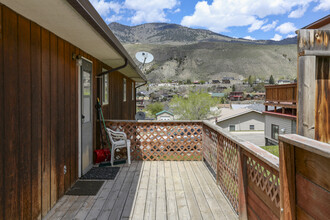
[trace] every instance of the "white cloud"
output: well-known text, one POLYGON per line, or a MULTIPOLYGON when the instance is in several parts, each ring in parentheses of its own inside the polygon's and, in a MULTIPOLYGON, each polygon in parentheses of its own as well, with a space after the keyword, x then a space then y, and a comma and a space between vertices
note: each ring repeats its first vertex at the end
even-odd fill
POLYGON ((317 6, 313 8, 313 11, 317 11, 321 10, 325 11, 330 10, 330 0, 320 0, 320 2, 317 6))
POLYGON ((291 38, 296 37, 296 34, 290 34, 285 37, 287 38, 291 38))
POLYGON ((287 23, 284 23, 277 27, 275 30, 280 32, 282 34, 287 34, 293 32, 294 32, 298 29, 294 26, 294 24, 290 22, 285 22, 287 23))
POLYGON ((179 13, 181 11, 180 8, 178 8, 172 13, 179 13))
POLYGON ((243 39, 252 40, 256 40, 256 39, 250 36, 246 36, 242 38, 245 38, 243 39))
POLYGON ((259 20, 255 21, 248 29, 248 32, 252 32, 260 29, 262 26, 264 24, 268 21, 266 20, 259 20))
POLYGON ((288 16, 290 18, 299 18, 303 16, 306 11, 308 7, 308 3, 307 5, 299 7, 295 10, 291 12, 288 16))
POLYGON ((90 0, 90 1, 94 7, 98 12, 101 16, 107 17, 111 12, 116 12, 114 13, 118 14, 122 8, 122 5, 119 3, 111 1, 112 2, 107 2, 103 0, 90 0))
POLYGON ((271 40, 276 41, 280 41, 282 38, 282 36, 278 34, 275 34, 273 38, 271 38, 271 40))
POLYGON ((262 30, 265 32, 270 31, 270 30, 275 28, 278 22, 278 20, 274 21, 272 23, 262 26, 261 29, 262 30))
POLYGON ((294 7, 301 7, 313 1, 314 0, 257 0, 232 1, 230 0, 214 0, 209 5, 207 1, 201 0, 195 6, 195 10, 193 14, 189 16, 186 16, 182 19, 181 24, 189 27, 194 26, 204 27, 213 31, 220 32, 227 31, 229 27, 250 26, 251 32, 255 27, 256 29, 263 18, 269 15, 276 15, 289 13, 294 7))
POLYGON ((110 23, 118 21, 124 18, 122 17, 124 16, 118 15, 112 15, 108 17, 104 20, 108 23, 110 23))
POLYGON ((177 0, 126 0, 124 4, 126 8, 135 11, 133 17, 130 19, 133 24, 138 24, 144 22, 164 22, 169 21, 167 20, 165 10, 169 10, 175 8, 178 4, 179 6, 179 1, 177 0))

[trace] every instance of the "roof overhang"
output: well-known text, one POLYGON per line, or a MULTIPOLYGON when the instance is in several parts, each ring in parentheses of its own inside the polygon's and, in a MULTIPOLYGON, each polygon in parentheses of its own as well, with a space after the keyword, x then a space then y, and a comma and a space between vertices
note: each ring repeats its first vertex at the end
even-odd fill
POLYGON ((120 72, 129 78, 137 82, 145 82, 146 78, 125 49, 106 24, 88 0, 23 0, 0 0, 5 5, 21 15, 36 23, 91 55, 112 68, 115 68, 124 64, 127 57, 128 62, 128 66, 118 71, 120 72))
POLYGON ((329 24, 330 22, 330 15, 328 15, 324 17, 302 28, 303 29, 318 29, 323 27, 329 24))

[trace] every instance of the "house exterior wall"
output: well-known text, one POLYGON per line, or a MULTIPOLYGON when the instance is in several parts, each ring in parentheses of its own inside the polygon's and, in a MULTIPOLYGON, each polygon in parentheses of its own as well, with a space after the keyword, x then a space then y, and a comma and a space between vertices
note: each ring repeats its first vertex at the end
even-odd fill
POLYGON ((161 114, 157 116, 157 120, 165 120, 164 117, 169 118, 168 120, 174 120, 174 116, 170 114, 166 113, 162 113, 164 114, 161 114))
POLYGON ((217 125, 229 131, 229 126, 231 125, 235 125, 235 130, 238 131, 246 131, 250 130, 250 125, 254 125, 254 130, 258 130, 260 131, 264 130, 264 115, 254 112, 249 112, 249 113, 239 116, 223 121, 217 123, 217 125))
MULTIPOLYGON (((97 81, 95 77, 103 68, 110 69, 98 60, 35 23, 21 16, 7 7, 0 4, 0 121, 0 219, 39 219, 47 213, 72 185, 78 179, 78 68, 76 60, 72 59, 72 54, 80 55, 93 62, 93 105, 94 107, 97 94, 97 81), (66 166, 66 174, 64 174, 64 166, 66 166)), ((117 111, 121 113, 115 117, 120 118, 131 119, 135 109, 135 100, 124 103, 117 101, 116 106, 109 112, 117 111)), ((115 73, 111 86, 111 96, 115 97, 117 92, 116 82, 124 77, 119 73, 115 73)), ((96 147, 96 111, 94 111, 93 119, 94 123, 93 140, 96 147)), ((130 100, 130 92, 131 81, 127 79, 127 100, 130 100)))
POLYGON ((280 126, 279 127, 279 134, 287 134, 296 133, 295 131, 296 131, 295 125, 296 121, 292 119, 287 118, 278 116, 274 116, 267 114, 265 114, 265 133, 266 145, 275 145, 278 144, 278 140, 276 140, 272 138, 271 129, 272 124, 280 126), (285 132, 283 133, 280 131, 285 128, 285 132))

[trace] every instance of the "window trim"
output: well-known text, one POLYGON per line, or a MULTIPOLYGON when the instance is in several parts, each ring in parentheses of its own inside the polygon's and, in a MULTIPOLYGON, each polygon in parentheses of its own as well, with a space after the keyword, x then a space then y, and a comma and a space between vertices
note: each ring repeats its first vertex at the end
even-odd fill
POLYGON ((132 82, 132 101, 136 100, 135 99, 135 89, 134 82, 132 82))
MULTIPOLYGON (((109 103, 110 98, 109 95, 109 87, 110 89, 109 82, 109 74, 104 74, 106 75, 101 76, 100 93, 101 97, 100 96, 102 105, 108 105, 109 103), (107 76, 107 88, 108 96, 106 101, 105 99, 105 79, 107 76)), ((107 71, 107 69, 102 68, 102 72, 103 72, 107 71)))

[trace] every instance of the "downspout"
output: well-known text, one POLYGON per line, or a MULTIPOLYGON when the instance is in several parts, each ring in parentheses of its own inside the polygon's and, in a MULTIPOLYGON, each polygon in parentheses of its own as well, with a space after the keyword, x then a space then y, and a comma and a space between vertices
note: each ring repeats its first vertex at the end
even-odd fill
POLYGON ((126 67, 128 63, 128 59, 126 58, 125 57, 125 61, 124 65, 118 67, 113 69, 102 72, 98 74, 97 75, 96 77, 98 78, 106 74, 107 74, 117 71, 126 67))

